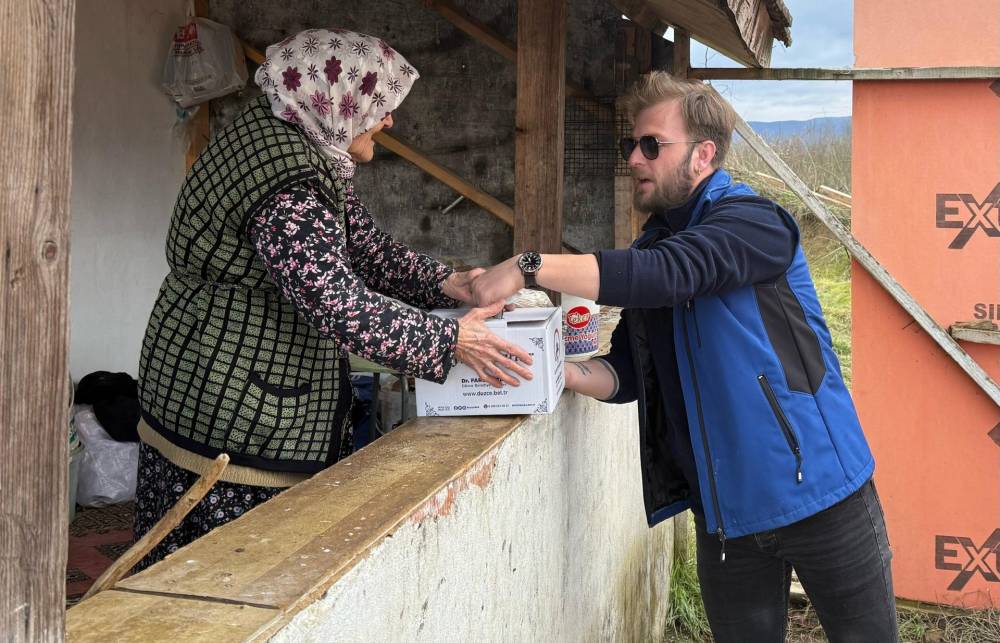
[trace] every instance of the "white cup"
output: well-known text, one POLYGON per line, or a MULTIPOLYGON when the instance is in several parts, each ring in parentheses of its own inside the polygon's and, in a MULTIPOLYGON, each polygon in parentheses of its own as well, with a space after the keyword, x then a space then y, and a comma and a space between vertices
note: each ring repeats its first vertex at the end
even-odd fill
POLYGON ((563 294, 561 300, 565 354, 568 359, 572 360, 585 358, 597 354, 599 347, 599 327, 600 321, 599 306, 592 300, 571 295, 563 294))

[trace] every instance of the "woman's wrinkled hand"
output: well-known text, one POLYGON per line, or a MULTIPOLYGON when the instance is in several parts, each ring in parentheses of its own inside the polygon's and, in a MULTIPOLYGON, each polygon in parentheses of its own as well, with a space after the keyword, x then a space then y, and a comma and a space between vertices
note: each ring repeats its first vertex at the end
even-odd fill
POLYGON ((505 383, 512 386, 520 386, 519 378, 527 380, 532 380, 532 373, 525 365, 532 365, 532 358, 525 350, 500 338, 489 330, 483 321, 494 316, 506 307, 502 300, 488 306, 472 309, 459 320, 459 336, 455 355, 458 361, 471 367, 482 380, 499 389, 505 383))
POLYGON ((460 272, 454 272, 442 282, 441 287, 442 293, 451 298, 467 304, 476 304, 474 298, 471 285, 478 276, 486 271, 482 268, 475 268, 468 271, 460 272))

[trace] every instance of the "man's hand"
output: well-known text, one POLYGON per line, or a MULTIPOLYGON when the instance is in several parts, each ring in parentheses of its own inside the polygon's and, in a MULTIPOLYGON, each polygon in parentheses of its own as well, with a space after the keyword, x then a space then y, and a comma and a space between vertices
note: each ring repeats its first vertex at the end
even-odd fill
POLYGON ((524 287, 524 278, 517 264, 517 255, 487 270, 474 279, 471 285, 472 294, 477 304, 481 306, 491 304, 498 301, 504 301, 524 287))
POLYGON ((476 303, 470 287, 473 281, 480 275, 486 271, 482 268, 475 268, 468 271, 462 272, 454 272, 441 283, 441 290, 446 296, 464 303, 473 305, 476 303))
POLYGON ((514 386, 519 386, 520 382, 511 372, 524 379, 531 380, 533 375, 523 364, 532 365, 532 359, 524 349, 503 340, 494 334, 486 327, 484 320, 497 314, 505 308, 504 301, 500 300, 490 306, 472 309, 466 315, 459 319, 459 336, 455 355, 459 361, 471 367, 482 380, 499 389, 505 383, 514 386))

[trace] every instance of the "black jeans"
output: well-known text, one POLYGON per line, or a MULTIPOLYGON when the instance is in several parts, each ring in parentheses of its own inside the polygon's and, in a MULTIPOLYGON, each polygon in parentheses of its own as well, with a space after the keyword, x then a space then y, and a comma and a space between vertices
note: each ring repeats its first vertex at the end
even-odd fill
POLYGON ((785 640, 790 582, 793 567, 831 643, 897 643, 898 633, 890 564, 891 556, 882 509, 873 481, 869 481, 856 492, 838 504, 789 526, 727 540, 725 562, 720 561, 721 543, 717 537, 706 533, 703 516, 696 515, 698 573, 702 596, 716 643, 777 643, 785 640))

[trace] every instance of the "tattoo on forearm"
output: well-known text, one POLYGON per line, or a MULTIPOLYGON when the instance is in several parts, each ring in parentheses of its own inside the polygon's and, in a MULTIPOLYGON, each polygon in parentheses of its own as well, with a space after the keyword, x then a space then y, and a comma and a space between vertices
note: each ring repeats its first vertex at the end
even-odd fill
POLYGON ((577 367, 584 376, 588 376, 592 373, 591 369, 582 363, 573 363, 573 365, 577 367))

